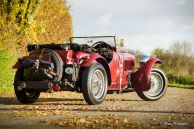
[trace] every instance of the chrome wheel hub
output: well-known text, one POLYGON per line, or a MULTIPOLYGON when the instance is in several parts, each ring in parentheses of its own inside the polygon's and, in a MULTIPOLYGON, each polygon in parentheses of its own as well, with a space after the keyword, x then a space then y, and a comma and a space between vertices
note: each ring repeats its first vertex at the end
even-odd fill
POLYGON ((161 93, 164 86, 163 82, 163 78, 162 77, 159 73, 153 72, 151 74, 151 86, 149 90, 144 92, 146 94, 149 96, 153 96, 152 97, 160 95, 160 93, 161 93))
POLYGON ((103 73, 99 70, 96 70, 93 74, 91 78, 91 86, 92 92, 95 98, 101 98, 104 92, 105 88, 105 82, 103 73))

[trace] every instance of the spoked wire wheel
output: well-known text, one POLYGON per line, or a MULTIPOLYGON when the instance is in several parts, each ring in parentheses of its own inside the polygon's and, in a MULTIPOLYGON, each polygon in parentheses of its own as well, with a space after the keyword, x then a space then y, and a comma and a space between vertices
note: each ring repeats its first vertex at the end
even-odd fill
POLYGON ((91 87, 92 91, 95 98, 98 99, 103 95, 105 88, 105 81, 104 76, 102 72, 103 71, 97 70, 93 73, 93 74, 91 78, 90 77, 91 87))
POLYGON ((160 99, 165 93, 167 88, 167 84, 168 84, 167 78, 165 74, 162 70, 157 68, 153 68, 151 72, 151 85, 149 90, 147 91, 138 91, 137 94, 143 99, 147 101, 150 101, 148 100, 152 101, 160 99))

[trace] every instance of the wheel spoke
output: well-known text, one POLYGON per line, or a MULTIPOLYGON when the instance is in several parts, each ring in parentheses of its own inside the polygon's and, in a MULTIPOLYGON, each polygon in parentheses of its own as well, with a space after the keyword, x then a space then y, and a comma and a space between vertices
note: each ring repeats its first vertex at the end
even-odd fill
POLYGON ((158 96, 160 94, 164 86, 163 85, 163 78, 162 77, 159 73, 153 72, 151 74, 151 85, 150 90, 143 92, 149 96, 153 96, 151 97, 158 96))
POLYGON ((96 70, 93 74, 91 80, 92 87, 92 91, 93 95, 97 98, 100 98, 103 94, 105 85, 104 87, 104 78, 103 74, 100 70, 96 70))

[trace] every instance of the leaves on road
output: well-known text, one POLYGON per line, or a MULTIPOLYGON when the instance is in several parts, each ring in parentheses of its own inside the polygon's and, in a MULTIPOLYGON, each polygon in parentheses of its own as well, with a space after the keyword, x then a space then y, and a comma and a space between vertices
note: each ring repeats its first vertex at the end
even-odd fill
POLYGON ((53 125, 57 125, 67 127, 71 127, 88 128, 116 128, 114 129, 121 128, 135 128, 140 127, 138 128, 149 127, 155 128, 159 127, 159 125, 155 125, 143 124, 140 125, 139 123, 135 122, 130 122, 126 119, 122 119, 115 115, 109 114, 111 115, 107 115, 91 116, 77 117, 69 118, 65 118, 57 120, 51 121, 40 121, 40 122, 49 124, 53 125))

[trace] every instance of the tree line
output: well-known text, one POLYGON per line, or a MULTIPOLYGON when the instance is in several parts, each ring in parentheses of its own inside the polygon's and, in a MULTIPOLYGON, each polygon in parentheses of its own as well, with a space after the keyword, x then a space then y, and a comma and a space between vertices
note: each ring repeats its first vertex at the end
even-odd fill
POLYGON ((28 43, 62 43, 67 40, 72 36, 72 20, 71 15, 69 10, 70 8, 64 0, 54 0, 56 1, 50 0, 0 0, 0 51, 12 51, 17 50, 24 52, 28 43))
POLYGON ((161 68, 163 69, 170 74, 174 74, 184 76, 194 76, 194 58, 193 54, 192 47, 191 43, 190 43, 186 41, 174 41, 174 42, 170 47, 168 50, 165 50, 160 48, 156 48, 151 54, 152 56, 156 55, 155 56, 162 60, 161 68))

